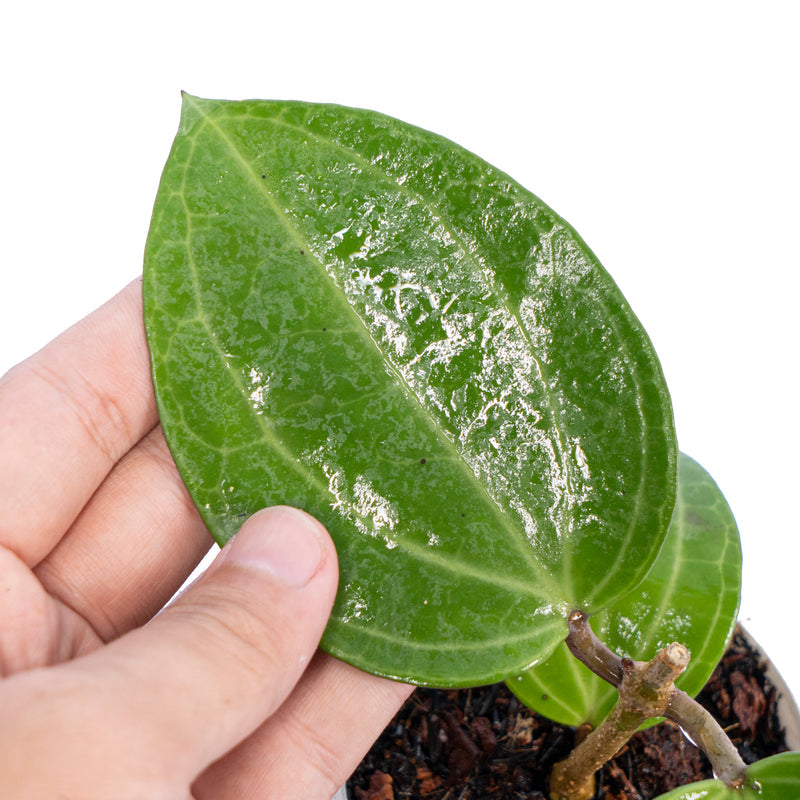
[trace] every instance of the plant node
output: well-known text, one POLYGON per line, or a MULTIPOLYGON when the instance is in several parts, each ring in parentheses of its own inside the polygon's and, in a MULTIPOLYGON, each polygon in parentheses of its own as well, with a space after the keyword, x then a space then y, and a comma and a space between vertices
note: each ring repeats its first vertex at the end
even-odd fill
POLYGON ((567 643, 571 651, 584 663, 619 689, 619 699, 613 710, 600 726, 575 748, 568 758, 556 764, 551 775, 551 800, 589 800, 594 792, 594 773, 607 761, 614 756, 646 719, 666 714, 675 690, 674 681, 688 665, 690 654, 683 645, 673 643, 658 652, 650 662, 637 662, 617 656, 597 639, 590 627, 586 615, 576 611, 569 618, 570 631, 567 643))
POLYGON ((619 697, 614 708, 600 726, 579 743, 568 758, 556 764, 551 774, 551 800, 589 800, 594 792, 594 773, 607 761, 613 757, 646 719, 664 716, 676 722, 707 756, 717 777, 733 789, 743 787, 746 777, 746 766, 728 737, 708 712, 685 693, 675 688, 674 682, 690 662, 690 653, 686 647, 678 643, 672 643, 658 652, 650 662, 637 662, 618 656, 599 640, 590 627, 587 614, 576 610, 569 616, 569 632, 566 642, 572 654, 598 675, 618 689, 619 697))

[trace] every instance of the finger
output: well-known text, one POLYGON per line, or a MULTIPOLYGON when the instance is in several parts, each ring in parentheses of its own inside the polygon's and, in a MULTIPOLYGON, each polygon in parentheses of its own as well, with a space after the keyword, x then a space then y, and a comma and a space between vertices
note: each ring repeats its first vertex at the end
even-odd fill
POLYGON ((0 726, 0 773, 20 797, 186 797, 197 774, 250 733, 285 700, 310 660, 326 623, 336 591, 337 571, 335 550, 323 527, 302 512, 284 507, 255 513, 207 571, 183 596, 152 622, 88 656, 50 670, 16 675, 0 685, 0 704, 4 704, 5 726, 0 726), (47 769, 26 777, 15 767, 21 750, 46 742, 47 769), (87 777, 105 789, 103 794, 87 791, 87 777), (25 711, 17 718, 5 715, 6 709, 25 711), (42 692, 41 681, 56 682, 42 692), (143 788, 132 794, 131 786, 143 788))
POLYGON ((29 566, 36 563, 51 549, 110 470, 113 464, 151 429, 157 421, 142 321, 141 281, 137 280, 106 304, 0 379, 0 504, 4 510, 0 526, 0 543, 17 553, 29 566))
POLYGON ((161 720, 175 731, 175 758, 183 758, 187 749, 191 752, 194 775, 248 735, 284 701, 310 662, 328 619, 337 588, 338 570, 335 547, 322 526, 304 512, 284 506, 260 512, 251 517, 206 573, 185 595, 147 626, 118 641, 120 652, 147 652, 146 674, 158 688, 175 684, 182 687, 181 697, 172 699, 161 720), (214 736, 209 738, 206 725, 213 724, 214 736))
POLYGON ((159 427, 156 427, 119 461, 85 507, 68 532, 34 571, 48 592, 85 619, 102 640, 107 642, 148 621, 168 601, 213 544, 209 533, 187 493, 159 427))
POLYGON ((289 800, 298 797, 328 800, 347 779, 411 692, 414 687, 367 674, 319 651, 316 657, 289 698, 255 733, 203 774, 193 786, 193 796, 198 800, 238 800, 242 798, 270 797, 276 800, 289 800))
POLYGON ((77 616, 47 593, 31 571, 14 553, 0 545, 0 632, 0 679, 21 671, 54 664, 95 648, 99 643, 97 638, 77 616))

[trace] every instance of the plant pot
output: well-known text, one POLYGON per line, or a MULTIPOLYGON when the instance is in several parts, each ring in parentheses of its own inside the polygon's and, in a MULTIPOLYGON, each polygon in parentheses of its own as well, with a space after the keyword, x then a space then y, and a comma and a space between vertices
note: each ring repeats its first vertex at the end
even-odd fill
MULTIPOLYGON (((768 682, 774 689, 774 696, 776 700, 774 712, 777 716, 779 725, 784 729, 786 746, 792 750, 800 750, 800 711, 790 691, 781 677, 768 660, 763 657, 763 652, 748 633, 740 627, 739 631, 749 649, 761 655, 764 666, 763 674, 768 682)), ((342 787, 332 800, 355 800, 355 797, 347 792, 346 787, 342 787)), ((375 797, 388 797, 392 795, 376 793, 375 797)), ((687 745, 694 756, 694 749, 687 745)), ((772 697, 771 692, 766 693, 772 697)), ((635 749, 631 748, 631 754, 635 749)), ((676 734, 679 739, 683 738, 676 734)))
MULTIPOLYGON (((800 709, 791 691, 771 661, 767 658, 766 663, 765 674, 775 689, 778 696, 778 714, 780 723, 784 730, 787 747, 793 751, 800 751, 800 709)), ((742 628, 741 630, 748 639, 754 649, 763 653, 747 631, 742 628)))

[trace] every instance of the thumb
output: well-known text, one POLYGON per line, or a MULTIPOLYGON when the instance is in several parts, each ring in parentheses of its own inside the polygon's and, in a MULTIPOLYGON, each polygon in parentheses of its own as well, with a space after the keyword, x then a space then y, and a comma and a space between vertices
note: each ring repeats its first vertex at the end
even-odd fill
MULTIPOLYGON (((305 513, 284 506, 258 512, 250 518, 200 579, 172 605, 144 627, 130 633, 95 653, 59 667, 58 690, 47 694, 46 719, 47 728, 70 732, 65 747, 62 735, 57 756, 47 765, 50 779, 62 773, 58 788, 67 796, 94 797, 91 786, 80 782, 99 778, 105 789, 144 781, 167 790, 165 796, 185 797, 191 782, 207 766, 245 738, 281 705, 311 659, 329 616, 338 583, 335 549, 323 527, 305 513), (69 772, 80 764, 77 778, 69 772)), ((33 724, 32 707, 27 705, 26 724, 33 724)))
POLYGON ((171 759, 173 769, 180 757, 189 756, 190 778, 247 736, 280 706, 302 674, 315 651, 327 621, 336 591, 338 573, 335 549, 324 528, 310 516, 293 508, 278 507, 255 513, 244 525, 207 571, 183 596, 128 642, 112 656, 137 660, 142 691, 150 696, 149 704, 160 719, 152 720, 168 746, 177 748, 171 759))

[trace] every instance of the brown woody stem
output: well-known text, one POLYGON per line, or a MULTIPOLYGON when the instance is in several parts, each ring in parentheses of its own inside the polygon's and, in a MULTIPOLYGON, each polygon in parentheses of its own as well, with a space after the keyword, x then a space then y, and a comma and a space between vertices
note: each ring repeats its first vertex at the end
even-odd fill
POLYGON ((619 687, 623 677, 622 666, 622 659, 597 638, 588 622, 588 617, 584 612, 575 610, 571 613, 568 621, 569 625, 569 632, 566 643, 572 654, 587 666, 590 670, 615 687, 619 687))
POLYGON ((689 653, 683 645, 673 643, 657 653, 650 662, 637 662, 621 658, 598 640, 588 623, 588 618, 583 612, 575 611, 569 617, 569 633, 566 642, 571 652, 590 669, 619 690, 618 703, 601 725, 577 746, 568 758, 554 766, 551 776, 551 799, 556 800, 589 800, 594 792, 594 772, 613 757, 646 719, 665 715, 679 724, 684 730, 707 754, 717 776, 731 786, 737 787, 743 785, 745 766, 729 739, 709 714, 685 694, 674 687, 674 681, 688 665, 689 653))

